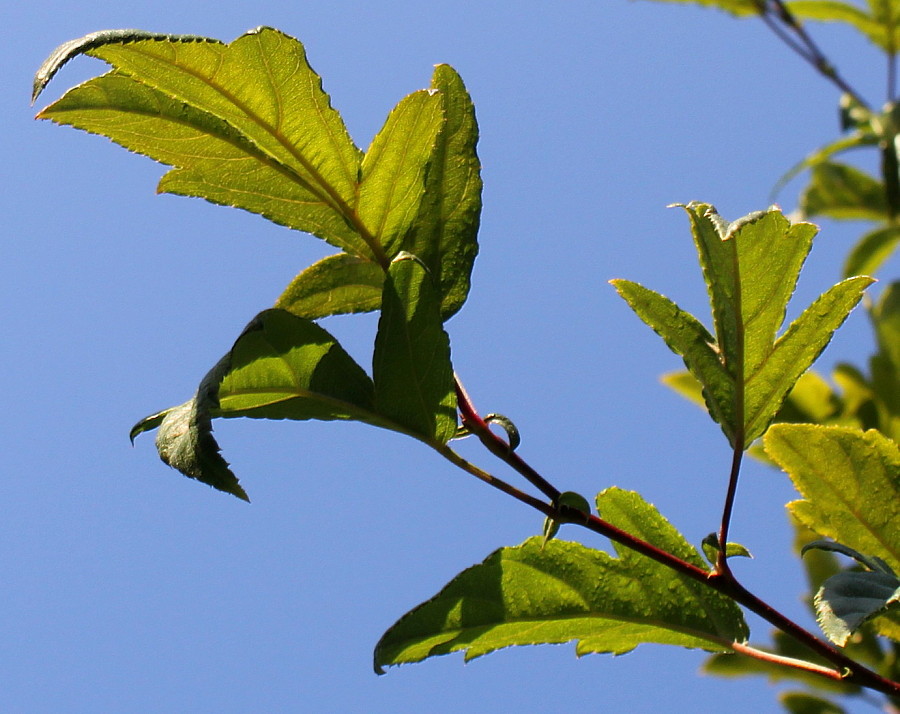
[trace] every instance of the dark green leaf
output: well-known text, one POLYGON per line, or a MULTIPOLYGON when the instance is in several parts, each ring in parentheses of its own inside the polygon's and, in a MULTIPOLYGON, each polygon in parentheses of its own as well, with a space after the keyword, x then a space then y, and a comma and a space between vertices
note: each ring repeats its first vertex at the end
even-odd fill
POLYGON ((896 608, 900 599, 900 578, 882 573, 867 571, 860 572, 846 571, 829 578, 818 592, 815 599, 819 625, 829 640, 839 646, 844 646, 851 636, 866 622, 883 613, 889 608, 896 608))
POLYGON ((404 249, 420 258, 435 276, 440 275, 441 311, 445 321, 457 312, 467 298, 472 267, 478 250, 476 239, 480 220, 482 183, 480 175, 480 162, 476 153, 478 130, 473 104, 459 75, 449 65, 437 65, 432 80, 432 89, 438 91, 442 101, 444 120, 428 170, 426 188, 414 229, 407 234, 404 249))
MULTIPOLYGON (((556 506, 563 506, 574 509, 584 514, 590 514, 591 510, 590 505, 586 498, 577 492, 567 491, 560 494, 556 502, 556 506)), ((554 538, 558 532, 562 522, 571 522, 569 521, 561 521, 548 517, 544 519, 543 532, 543 542, 545 544, 554 538)))
MULTIPOLYGON (((506 646, 577 641, 577 655, 598 652, 625 653, 642 643, 652 642, 718 651, 728 650, 731 642, 745 640, 747 628, 735 604, 708 588, 617 544, 618 558, 577 544, 552 540, 544 546, 542 538, 535 537, 517 547, 499 549, 480 564, 461 573, 436 596, 404 616, 382 637, 375 650, 375 669, 463 650, 468 660, 506 646)), ((702 558, 655 509, 633 493, 611 488, 598 496, 597 508, 610 522, 702 567, 702 558)))
MULTIPOLYGON (((709 563, 715 566, 717 562, 720 549, 718 538, 715 533, 711 533, 703 539, 701 544, 703 552, 709 563)), ((733 542, 727 542, 725 552, 726 558, 737 557, 744 557, 751 558, 753 557, 749 550, 741 544, 733 542)))
POLYGON ((301 317, 316 319, 331 315, 372 311, 380 308, 385 274, 377 263, 344 253, 340 253, 323 259, 306 269, 295 278, 278 299, 275 306, 301 317))
POLYGON ((454 437, 457 425, 455 388, 450 358, 449 338, 443 328, 440 312, 440 299, 428 271, 414 256, 403 253, 392 262, 385 282, 381 313, 373 358, 373 372, 376 408, 379 413, 422 437, 444 443, 454 437))
POLYGON ((883 184, 860 170, 847 165, 824 161, 813 168, 810 183, 800 197, 800 209, 808 216, 823 215, 838 219, 882 221, 888 219, 888 209, 883 184))

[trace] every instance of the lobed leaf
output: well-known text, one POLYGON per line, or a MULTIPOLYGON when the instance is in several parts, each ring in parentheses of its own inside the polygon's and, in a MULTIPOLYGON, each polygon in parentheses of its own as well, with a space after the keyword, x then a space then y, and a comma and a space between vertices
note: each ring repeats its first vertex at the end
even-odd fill
MULTIPOLYGON (((717 651, 728 650, 731 642, 745 639, 748 630, 735 603, 713 591, 617 544, 618 558, 577 544, 533 537, 517 547, 499 549, 483 562, 461 573, 436 596, 408 613, 386 632, 375 648, 375 669, 380 673, 385 666, 421 661, 425 658, 463 650, 467 660, 507 646, 577 641, 577 655, 597 652, 626 653, 641 643, 652 642, 717 651)), ((598 496, 597 508, 611 522, 703 567, 696 550, 652 507, 635 494, 611 488, 598 496)))
POLYGON ((373 372, 376 410, 421 437, 443 443, 454 437, 457 428, 455 386, 450 357, 450 341, 442 326, 439 295, 427 270, 415 256, 403 252, 392 262, 385 281, 381 312, 373 357, 373 372))
POLYGON ((160 180, 159 191, 198 197, 258 213, 274 221, 316 235, 353 254, 374 258, 371 236, 361 235, 353 214, 361 154, 353 144, 340 117, 321 88, 321 80, 309 66, 301 43, 272 28, 259 28, 226 45, 215 41, 183 41, 165 36, 85 45, 87 53, 108 62, 116 71, 79 85, 37 116, 107 136, 123 146, 175 167, 160 180))
POLYGON ((701 323, 666 297, 630 281, 618 279, 610 281, 620 295, 644 322, 660 335, 671 349, 683 358, 687 367, 701 385, 704 399, 711 415, 722 427, 729 439, 733 438, 733 426, 736 421, 735 411, 734 380, 727 372, 716 349, 715 340, 701 323))
POLYGON ((799 377, 809 368, 829 342, 834 332, 844 321, 862 297, 864 291, 874 280, 863 275, 842 281, 824 293, 793 322, 788 329, 776 342, 755 371, 745 374, 745 443, 748 444, 763 434, 799 377))
POLYGON ((845 427, 792 424, 778 424, 770 428, 764 439, 766 452, 789 476, 804 499, 788 503, 788 510, 806 527, 818 534, 843 544, 857 551, 881 558, 895 570, 900 569, 900 449, 896 443, 873 429, 865 432, 845 427))

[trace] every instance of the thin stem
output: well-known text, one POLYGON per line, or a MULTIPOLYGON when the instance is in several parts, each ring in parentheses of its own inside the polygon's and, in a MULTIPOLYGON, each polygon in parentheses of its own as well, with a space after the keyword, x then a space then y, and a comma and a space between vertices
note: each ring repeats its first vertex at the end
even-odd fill
POLYGON ((766 24, 785 44, 805 61, 815 68, 817 72, 861 105, 868 108, 868 104, 839 74, 833 65, 782 0, 758 0, 757 5, 761 17, 766 24), (797 41, 792 40, 779 26, 779 22, 796 37, 797 41))
POLYGON ((732 516, 743 453, 741 446, 743 439, 743 434, 737 434, 735 438, 735 444, 727 492, 724 504, 718 539, 719 543, 719 550, 716 565, 717 572, 722 573, 731 572, 727 563, 726 548, 731 518, 732 516))
POLYGON ((731 643, 731 647, 734 651, 749 657, 770 663, 794 668, 823 676, 840 682, 843 678, 841 673, 833 669, 799 659, 786 657, 762 650, 740 643, 731 643))
POLYGON ((514 469, 528 480, 536 488, 554 503, 558 500, 561 492, 546 480, 542 476, 515 453, 504 440, 493 432, 478 413, 458 376, 454 374, 457 397, 457 405, 460 413, 463 426, 476 436, 489 451, 514 469))

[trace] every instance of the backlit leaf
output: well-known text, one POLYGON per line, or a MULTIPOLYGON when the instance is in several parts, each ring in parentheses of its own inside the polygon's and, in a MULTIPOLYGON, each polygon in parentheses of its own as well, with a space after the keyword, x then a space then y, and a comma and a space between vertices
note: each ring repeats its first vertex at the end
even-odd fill
POLYGON ((275 306, 301 317, 315 319, 331 315, 373 311, 380 307, 385 274, 382 268, 375 262, 344 253, 340 253, 322 259, 302 272, 295 278, 278 299, 275 306))
POLYGON ((849 428, 794 424, 778 424, 770 428, 764 440, 766 452, 790 477, 803 499, 788 504, 789 511, 810 530, 863 553, 883 559, 896 571, 900 568, 900 449, 896 443, 874 430, 864 432, 849 428))
POLYGON ((426 189, 414 230, 408 232, 403 248, 420 258, 433 274, 440 276, 441 311, 445 321, 459 310, 468 295, 471 270, 478 250, 477 235, 480 220, 482 183, 480 175, 480 163, 476 151, 478 131, 473 104, 459 75, 449 65, 438 65, 433 74, 432 89, 439 91, 442 102, 444 120, 428 170, 426 189))
POLYGON ((357 212, 360 220, 379 241, 386 256, 391 258, 398 253, 407 234, 413 227, 421 205, 429 166, 438 134, 443 124, 442 98, 438 93, 421 90, 406 97, 392 110, 380 132, 376 135, 362 162, 357 212))
MULTIPOLYGON (((731 642, 745 640, 748 630, 735 603, 651 560, 616 544, 617 558, 579 544, 535 537, 516 547, 499 549, 480 564, 461 573, 433 598, 405 615, 382 638, 375 649, 375 667, 378 672, 385 666, 420 661, 428 657, 464 650, 467 660, 507 646, 575 641, 577 655, 599 652, 625 653, 642 643, 651 642, 717 651, 728 650, 731 642)), ((613 523, 703 568, 701 556, 655 509, 633 493, 611 488, 598 496, 597 510, 613 523)))
POLYGON ((354 213, 358 173, 361 156, 321 86, 321 80, 308 65, 302 44, 277 30, 262 28, 243 35, 228 45, 213 41, 183 41, 155 36, 148 39, 88 45, 87 53, 107 61, 116 71, 77 86, 37 116, 107 136, 130 149, 175 167, 160 182, 159 191, 205 198, 213 202, 243 208, 298 230, 308 231, 352 253, 373 258, 373 238, 365 234, 354 213))

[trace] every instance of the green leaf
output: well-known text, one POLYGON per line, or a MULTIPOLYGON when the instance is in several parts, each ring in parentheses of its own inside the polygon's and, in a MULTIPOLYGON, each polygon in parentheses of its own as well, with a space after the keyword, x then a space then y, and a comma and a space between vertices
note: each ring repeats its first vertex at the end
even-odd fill
POLYGON ((322 259, 299 274, 290 284, 278 299, 275 306, 298 316, 313 319, 332 315, 373 311, 380 307, 385 275, 384 271, 377 263, 344 253, 340 253, 322 259))
POLYGON ((772 350, 756 372, 749 374, 746 383, 745 410, 745 439, 747 443, 762 435, 780 407, 785 397, 801 374, 807 370, 827 345, 835 331, 843 322, 862 297, 864 291, 874 280, 864 276, 847 279, 834 286, 821 296, 797 318, 776 342, 772 350))
MULTIPOLYGON (((464 651, 467 660, 507 646, 577 641, 577 655, 597 652, 626 653, 642 643, 651 642, 725 652, 733 641, 743 641, 748 633, 739 610, 734 603, 714 591, 616 543, 617 558, 575 543, 552 540, 544 546, 541 537, 535 537, 516 547, 499 549, 482 562, 458 575, 439 594, 403 617, 382 637, 375 649, 376 672, 385 666, 413 662, 456 651, 464 651)), ((694 548, 652 507, 635 494, 612 488, 598 495, 597 509, 609 521, 702 568, 702 560, 694 548)))
POLYGON ((363 235, 354 211, 361 154, 353 144, 340 117, 321 88, 321 80, 309 66, 301 43, 271 28, 259 28, 226 45, 215 41, 188 41, 159 36, 131 41, 88 42, 86 52, 111 64, 116 71, 79 85, 37 116, 107 136, 123 146, 175 167, 160 180, 159 191, 198 197, 258 213, 278 223, 316 235, 353 254, 375 259, 371 236, 363 235))
MULTIPOLYGON (((682 356, 690 372, 702 386, 707 409, 731 442, 745 448, 764 432, 798 379, 816 359, 872 281, 869 277, 850 278, 830 288, 796 319, 781 337, 776 337, 816 230, 810 223, 791 224, 777 208, 755 213, 728 224, 707 204, 693 203, 683 206, 691 219, 692 231, 709 295, 716 335, 715 340, 698 321, 667 298, 628 281, 611 281, 636 313, 664 339, 671 349, 682 356)), ((695 388, 681 379, 677 386, 693 395, 695 388)))
POLYGON ((846 277, 857 275, 874 275, 895 250, 900 242, 900 227, 894 226, 889 226, 876 229, 867 233, 853 246, 844 263, 843 274, 846 277))
POLYGON ((641 319, 660 335, 671 349, 682 357, 687 367, 701 385, 704 399, 710 413, 726 432, 730 440, 733 436, 732 427, 737 420, 735 414, 734 380, 727 372, 715 347, 715 340, 701 323, 666 297, 630 281, 619 279, 609 281, 641 319))
POLYGON ((880 353, 890 362, 896 372, 900 372, 900 281, 896 281, 886 288, 871 313, 872 320, 874 325, 880 353))
POLYGON ((804 498, 788 504, 789 511, 804 525, 821 536, 837 541, 857 551, 881 558, 895 570, 900 569, 900 530, 895 526, 900 520, 900 449, 896 443, 874 430, 863 432, 851 428, 779 424, 770 428, 764 440, 767 454, 788 473, 795 486, 804 498))
POLYGON ((888 218, 888 208, 883 184, 865 173, 851 166, 830 162, 823 162, 813 167, 810 183, 800 197, 800 210, 807 216, 823 215, 838 219, 855 220, 871 220, 882 221, 888 218))
POLYGON ((831 157, 850 150, 872 146, 878 144, 879 138, 869 126, 865 126, 821 147, 813 152, 786 172, 778 181, 772 191, 773 199, 784 186, 799 174, 804 171, 826 162, 831 157))
POLYGON ((428 170, 425 192, 414 229, 407 233, 404 249, 420 258, 435 276, 440 276, 441 311, 445 321, 458 311, 468 295, 472 267, 478 251, 477 236, 480 218, 482 181, 480 175, 480 163, 476 151, 478 132, 474 106, 459 75, 449 65, 437 65, 433 75, 431 89, 438 91, 442 102, 444 120, 428 170))
POLYGON ((783 692, 779 694, 779 699, 787 711, 791 714, 845 714, 845 709, 829 700, 814 696, 804 692, 783 692))
MULTIPOLYGON (((710 564, 714 566, 717 564, 718 556, 720 549, 718 537, 715 533, 711 533, 703 539, 701 544, 704 555, 710 564)), ((727 542, 725 552, 726 558, 737 557, 753 558, 749 550, 741 544, 734 542, 727 542)))
POLYGON ((429 166, 437 137, 443 125, 443 104, 441 95, 433 91, 421 90, 406 97, 390 113, 383 128, 375 137, 362 162, 357 212, 361 221, 379 241, 386 255, 392 258, 399 252, 407 234, 413 228, 422 200, 429 166))
POLYGON ((415 256, 402 252, 391 264, 385 284, 373 358, 373 375, 375 386, 375 403, 378 412, 422 437, 444 443, 454 437, 457 428, 455 386, 450 359, 450 342, 442 325, 439 296, 428 271, 415 256))
POLYGON ((795 0, 786 4, 791 12, 798 18, 823 22, 837 22, 849 25, 857 30, 880 48, 887 50, 891 47, 897 47, 896 31, 886 32, 886 26, 876 18, 854 5, 834 0, 795 0))

